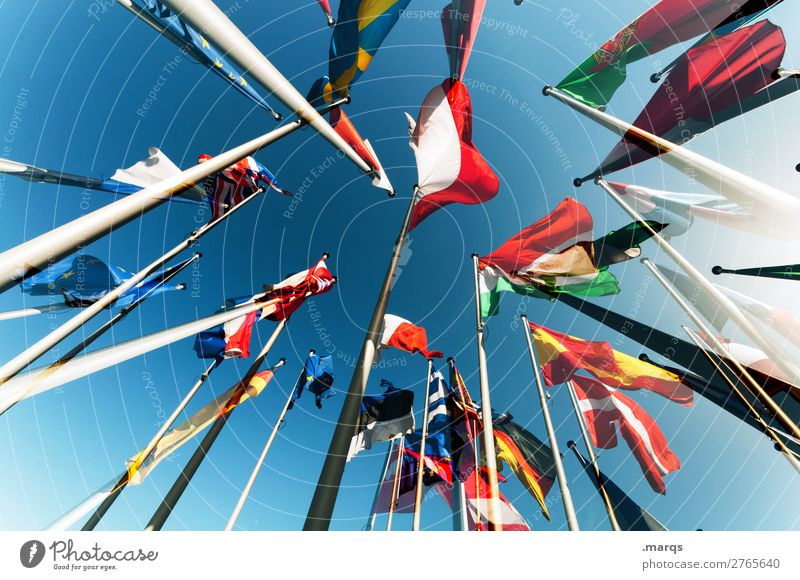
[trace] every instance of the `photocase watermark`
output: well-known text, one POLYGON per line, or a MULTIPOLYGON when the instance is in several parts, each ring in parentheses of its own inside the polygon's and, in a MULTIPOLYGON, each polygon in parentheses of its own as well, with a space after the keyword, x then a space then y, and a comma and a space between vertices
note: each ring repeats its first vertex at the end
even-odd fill
POLYGON ((167 81, 181 63, 185 60, 186 50, 181 47, 181 54, 177 55, 163 66, 156 80, 149 91, 144 101, 136 111, 139 117, 144 118, 151 108, 158 100, 161 89, 165 86, 167 81))
MULTIPOLYGON (((529 30, 523 27, 518 23, 494 18, 490 16, 482 15, 480 22, 482 29, 494 32, 501 32, 509 36, 526 39, 531 36, 529 30)), ((407 9, 401 13, 401 18, 406 19, 419 20, 430 19, 441 20, 444 9, 407 9)), ((456 20, 462 20, 468 23, 472 18, 472 14, 456 10, 452 10, 449 18, 456 20)))
MULTIPOLYGON (((17 132, 22 128, 23 112, 28 106, 28 100, 30 89, 21 86, 17 94, 15 103, 11 111, 11 116, 9 122, 2 140, 2 158, 9 159, 13 150, 13 144, 16 138, 17 132)), ((0 173, 0 209, 5 198, 5 193, 6 173, 0 173)))
POLYGON ((293 194, 288 207, 283 213, 283 217, 287 219, 293 219, 294 215, 304 200, 305 196, 310 190, 314 183, 336 164, 338 160, 344 158, 344 152, 338 151, 335 157, 331 155, 327 155, 323 160, 310 170, 301 183, 299 187, 293 194))

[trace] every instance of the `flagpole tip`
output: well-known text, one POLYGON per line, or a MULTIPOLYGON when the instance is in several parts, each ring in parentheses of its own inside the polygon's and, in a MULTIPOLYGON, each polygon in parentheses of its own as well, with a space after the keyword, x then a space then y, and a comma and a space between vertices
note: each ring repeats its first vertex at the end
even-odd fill
POLYGON ((322 257, 323 260, 329 259, 330 255, 328 252, 323 252, 322 257))
POLYGON ((286 358, 282 357, 281 357, 278 362, 278 364, 277 366, 285 365, 287 361, 286 358))
POLYGON ((800 163, 796 165, 795 170, 798 172, 800 172, 800 163))
POLYGON ((472 256, 470 257, 474 259, 479 257, 478 253, 474 252, 470 255, 472 256))
POLYGON ((575 178, 573 181, 574 188, 575 187, 581 187, 583 183, 583 180, 580 178, 575 178))
POLYGON ((712 273, 715 275, 719 275, 723 273, 723 268, 717 265, 712 268, 712 273))
POLYGON ((542 90, 542 94, 545 96, 549 96, 551 91, 554 88, 550 85, 545 85, 542 90))
POLYGON ((514 4, 518 6, 523 4, 524 0, 514 0, 514 4))
POLYGON ((276 121, 279 121, 283 120, 283 115, 277 112, 273 111, 272 114, 273 116, 276 121))
POLYGON ((198 252, 200 251, 196 252, 195 251, 194 257, 197 259, 201 259, 203 256, 202 252, 198 252))
POLYGON ((329 16, 327 20, 327 24, 330 28, 331 27, 335 26, 336 22, 334 18, 329 16))
POLYGON ((661 78, 661 74, 659 73, 652 73, 650 77, 650 82, 655 84, 659 82, 661 78))
POLYGON ((448 364, 454 364, 455 362, 454 358, 452 356, 448 356, 446 360, 448 364))
POLYGON ((393 198, 396 196, 396 192, 394 190, 390 190, 387 192, 389 198, 393 198))
POLYGON ((317 353, 316 352, 314 349, 310 349, 309 351, 309 355, 313 355, 317 353))
POLYGON ((574 448, 576 445, 575 441, 573 440, 568 440, 567 442, 567 446, 570 448, 574 448))
POLYGON ((176 287, 177 290, 186 290, 187 288, 187 284, 185 283, 179 283, 176 287))

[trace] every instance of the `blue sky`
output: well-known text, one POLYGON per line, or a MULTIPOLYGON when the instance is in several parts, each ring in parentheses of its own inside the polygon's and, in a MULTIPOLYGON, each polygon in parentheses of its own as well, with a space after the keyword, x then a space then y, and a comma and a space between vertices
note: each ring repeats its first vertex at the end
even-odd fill
MULTIPOLYGON (((167 524, 166 529, 222 530, 309 348, 335 355, 336 389, 346 389, 416 174, 402 112, 416 113, 426 93, 448 74, 436 3, 414 0, 356 87, 347 112, 373 144, 400 195, 390 200, 310 129, 295 133, 256 155, 297 198, 268 194, 202 240, 200 266, 182 275, 191 291, 163 295, 149 301, 98 343, 101 347, 212 313, 227 296, 244 295, 309 265, 325 250, 340 284, 296 313, 269 358, 289 360, 269 389, 237 410, 167 524)), ((413 232, 388 311, 426 326, 433 347, 454 356, 474 398, 478 398, 470 253, 484 254, 573 194, 591 210, 599 234, 626 224, 625 215, 593 184, 573 190, 572 178, 588 173, 617 141, 610 133, 540 93, 543 85, 556 83, 594 48, 650 5, 644 0, 619 3, 566 0, 557 7, 531 1, 519 6, 508 0, 489 4, 465 79, 472 92, 475 142, 501 178, 500 194, 484 206, 452 206, 433 215, 413 232)), ((215 154, 272 129, 275 121, 203 68, 179 57, 179 51, 114 3, 40 0, 26 3, 0 1, 0 129, 3 157, 80 174, 105 176, 144 157, 148 146, 158 146, 183 168, 201 153, 215 154)), ((204 368, 186 340, 20 404, 0 419, 0 529, 44 528, 122 470, 124 460, 144 445, 204 368)), ((631 395, 656 418, 684 466, 667 478, 667 496, 653 494, 625 445, 600 454, 603 470, 671 529, 798 529, 796 475, 760 434, 703 400, 685 409, 642 391, 631 395)), ((300 530, 343 398, 339 393, 319 410, 305 397, 288 417, 238 522, 243 529, 300 530)), ((615 340, 615 334, 565 306, 509 296, 486 328, 492 403, 544 438, 524 337, 515 317, 523 308, 530 319, 584 338, 615 340)), ((693 149, 789 192, 800 191, 795 137, 800 129, 796 94, 711 131, 691 143, 693 149)), ((325 71, 330 32, 316 2, 282 0, 266 3, 239 1, 217 3, 302 93, 325 71)), ((7 179, 0 181, 0 243, 5 250, 109 202, 109 195, 7 179)), ((178 203, 159 208, 85 249, 131 271, 146 264, 194 229, 197 207, 178 203)), ((675 243, 703 270, 717 263, 732 267, 797 262, 793 246, 700 223, 675 243)), ((598 301, 625 314, 642 292, 641 320, 678 335, 682 316, 636 260, 614 269, 624 288, 620 295, 598 301)), ((385 451, 384 445, 362 454, 347 466, 331 529, 356 530, 365 525, 385 451)), ((142 486, 128 489, 102 522, 106 529, 141 529, 193 450, 193 444, 160 466, 142 486)), ((367 390, 378 393, 381 377, 415 390, 420 412, 426 361, 397 351, 387 351, 367 390)), ((647 79, 659 64, 647 59, 629 67, 629 81, 617 93, 608 111, 632 121, 656 88, 647 79)), ((583 529, 608 529, 602 504, 574 458, 567 456, 565 466, 583 529)), ((655 159, 613 177, 662 190, 703 191, 655 159)), ((65 318, 3 321, 0 344, 8 359, 65 318)), ((548 524, 518 482, 509 479, 503 490, 536 531, 567 528, 558 500, 548 524)), ((796 312, 791 282, 737 279, 728 285, 796 312)), ((788 44, 784 67, 800 67, 800 8, 788 2, 771 12, 771 20, 784 28, 788 44)), ((230 386, 249 366, 244 360, 225 362, 190 406, 190 412, 230 386)), ((551 405, 560 445, 579 436, 565 392, 555 389, 551 405)), ((423 527, 449 530, 451 514, 436 497, 424 504, 423 527)), ((0 311, 41 302, 13 289, 0 296, 0 311)), ((258 326, 253 351, 270 335, 272 322, 258 326)), ((614 345, 635 356, 643 349, 629 341, 614 345)), ((668 266, 670 262, 647 243, 645 253, 668 266)), ((665 64, 681 51, 676 48, 657 56, 665 64)), ((410 529, 410 517, 399 516, 396 529, 410 529)))

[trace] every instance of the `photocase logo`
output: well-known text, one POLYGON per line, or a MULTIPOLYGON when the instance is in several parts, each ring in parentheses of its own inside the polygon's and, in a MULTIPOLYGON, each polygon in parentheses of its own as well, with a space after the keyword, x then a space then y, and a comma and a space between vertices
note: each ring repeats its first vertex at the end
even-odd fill
POLYGON ((27 568, 33 568, 41 563, 45 555, 46 550, 44 545, 41 541, 35 540, 30 540, 23 544, 20 550, 20 560, 22 565, 27 568))

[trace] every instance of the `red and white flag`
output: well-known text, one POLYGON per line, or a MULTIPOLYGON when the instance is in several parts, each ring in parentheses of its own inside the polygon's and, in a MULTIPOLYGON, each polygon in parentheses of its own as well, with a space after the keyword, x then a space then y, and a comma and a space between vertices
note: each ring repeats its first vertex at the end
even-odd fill
POLYGON ((434 211, 451 203, 478 204, 486 202, 494 198, 499 188, 499 180, 472 142, 472 108, 469 92, 462 82, 449 79, 429 92, 422 105, 417 122, 406 113, 411 137, 410 144, 417 160, 419 198, 415 206, 410 225, 411 230, 434 211))
POLYGON ((385 314, 384 319, 384 323, 381 341, 381 346, 388 347, 394 347, 412 353, 421 353, 426 359, 435 358, 443 358, 443 353, 439 351, 429 351, 426 332, 424 328, 416 326, 407 320, 391 314, 385 314))
POLYGON ((372 185, 390 192, 394 192, 393 188, 377 157, 375 152, 368 140, 363 139, 352 122, 340 106, 330 110, 329 118, 329 122, 334 129, 358 154, 373 170, 372 185))
POLYGON ((629 397, 595 379, 575 374, 572 379, 578 400, 594 445, 599 448, 608 449, 617 447, 617 431, 615 423, 632 452, 653 490, 662 494, 666 493, 663 477, 671 472, 680 470, 680 460, 669 447, 664 434, 650 415, 629 397))
MULTIPOLYGON (((485 531, 489 530, 488 512, 490 499, 489 494, 489 485, 486 468, 472 471, 463 483, 466 499, 469 530, 476 531, 485 531)), ((531 531, 524 519, 505 496, 501 492, 499 498, 495 499, 500 522, 491 522, 495 528, 504 531, 531 531)))
POLYGON ((335 283, 335 279, 327 268, 323 258, 315 266, 304 271, 299 272, 274 285, 265 285, 263 294, 254 297, 254 300, 263 301, 269 301, 268 305, 261 309, 260 319, 266 318, 270 320, 277 321, 287 318, 300 307, 308 297, 329 291, 335 283))

